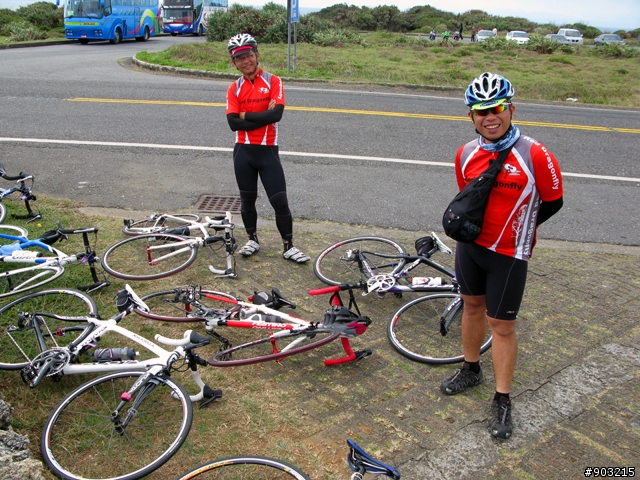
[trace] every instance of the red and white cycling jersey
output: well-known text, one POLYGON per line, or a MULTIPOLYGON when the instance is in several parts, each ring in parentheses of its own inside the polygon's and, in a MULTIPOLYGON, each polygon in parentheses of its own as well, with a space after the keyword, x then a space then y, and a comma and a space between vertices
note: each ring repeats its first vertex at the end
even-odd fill
MULTIPOLYGON (((513 146, 498 175, 487 204, 481 234, 474 242, 500 254, 527 261, 531 256, 536 234, 536 220, 541 202, 548 202, 556 200, 563 196, 562 178, 559 166, 554 156, 544 145, 529 137, 521 136, 513 146)), ((480 148, 476 139, 459 148, 456 158, 456 175, 459 188, 461 189, 488 168, 490 160, 496 160, 499 152, 489 152, 480 148)))
MULTIPOLYGON (((259 112, 267 110, 269 103, 272 99, 276 101, 276 105, 285 105, 283 84, 279 77, 259 69, 253 83, 243 76, 230 85, 227 92, 226 114, 238 114, 242 112, 259 112)), ((259 145, 277 146, 278 132, 278 122, 254 130, 246 131, 236 131, 236 143, 259 145)))

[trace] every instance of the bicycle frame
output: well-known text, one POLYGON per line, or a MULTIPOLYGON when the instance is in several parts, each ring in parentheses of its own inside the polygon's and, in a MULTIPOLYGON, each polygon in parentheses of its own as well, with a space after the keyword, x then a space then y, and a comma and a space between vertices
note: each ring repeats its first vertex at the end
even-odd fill
POLYGON ((7 189, 0 188, 0 201, 15 192, 19 192, 27 210, 27 214, 24 215, 12 214, 12 217, 16 219, 27 219, 27 224, 36 220, 42 218, 42 214, 33 212, 29 202, 32 200, 36 200, 36 196, 31 193, 32 188, 36 178, 32 175, 28 175, 22 172, 17 176, 11 176, 7 175, 2 163, 0 163, 0 177, 10 181, 16 181, 17 185, 18 186, 7 189), (24 183, 29 180, 31 181, 31 186, 27 187, 24 183))
MULTIPOLYGON (((58 229, 61 236, 66 237, 66 234, 83 234, 84 251, 73 255, 69 255, 54 247, 45 243, 41 239, 33 240, 18 236, 5 234, 0 234, 1 237, 16 243, 0 246, 0 262, 5 263, 33 264, 33 266, 17 268, 0 273, 0 278, 5 278, 11 283, 10 277, 18 275, 22 273, 50 267, 57 267, 63 269, 68 264, 80 261, 89 263, 93 284, 78 288, 90 292, 111 284, 106 281, 101 281, 97 276, 94 263, 98 261, 95 252, 92 250, 88 235, 90 233, 97 233, 98 227, 67 230, 58 229), (39 252, 25 250, 31 247, 37 247, 55 256, 49 257, 41 256, 39 252)), ((10 290, 21 292, 29 290, 28 284, 32 284, 41 277, 46 276, 46 271, 40 274, 36 274, 24 282, 18 285, 12 285, 10 290)), ((1 296, 7 296, 14 293, 10 292, 1 296)))
MULTIPOLYGON (((200 390, 198 394, 190 396, 193 403, 204 399, 208 388, 203 382, 197 369, 197 364, 206 365, 206 362, 189 351, 196 338, 203 339, 208 342, 208 338, 199 336, 190 330, 185 331, 182 339, 171 339, 156 334, 154 338, 165 345, 176 346, 174 350, 167 350, 147 339, 118 325, 119 321, 131 312, 132 308, 105 321, 91 317, 86 318, 88 325, 81 327, 75 326, 69 327, 69 331, 83 328, 83 332, 78 338, 62 349, 58 348, 48 349, 45 342, 45 335, 42 331, 40 321, 32 321, 30 325, 35 331, 39 343, 43 351, 39 356, 43 356, 45 366, 53 362, 53 357, 47 360, 44 355, 49 352, 53 355, 58 354, 60 350, 66 350, 69 358, 82 358, 84 352, 90 348, 95 348, 99 338, 109 332, 113 332, 136 343, 152 353, 158 357, 144 360, 124 360, 84 363, 67 363, 63 368, 59 369, 52 374, 48 368, 34 368, 35 358, 21 373, 23 380, 28 381, 31 388, 35 388, 43 377, 64 374, 89 374, 124 371, 147 371, 149 375, 157 375, 166 369, 170 369, 171 365, 180 358, 185 358, 189 364, 191 371, 192 378, 200 390)), ((39 313, 38 317, 58 318, 55 314, 39 313)), ((52 335, 64 335, 64 332, 56 332, 52 335)))

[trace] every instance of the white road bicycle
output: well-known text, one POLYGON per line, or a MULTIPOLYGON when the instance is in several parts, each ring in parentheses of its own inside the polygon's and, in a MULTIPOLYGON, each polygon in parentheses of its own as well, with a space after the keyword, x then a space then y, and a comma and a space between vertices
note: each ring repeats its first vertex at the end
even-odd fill
POLYGON ((63 375, 114 372, 90 380, 67 395, 53 410, 44 427, 41 442, 41 450, 45 463, 57 476, 67 479, 136 479, 147 475, 172 457, 187 437, 193 417, 193 402, 201 401, 201 407, 220 397, 222 393, 205 385, 196 367, 207 365, 207 361, 194 353, 195 349, 209 343, 210 339, 188 329, 180 340, 155 335, 156 342, 176 347, 172 350, 166 350, 155 343, 120 326, 119 322, 136 308, 145 309, 144 304, 128 286, 117 294, 119 313, 108 320, 99 320, 95 302, 84 293, 70 289, 46 290, 27 295, 0 308, 0 369, 19 370, 23 380, 33 389, 45 376, 58 381, 63 375), (189 370, 200 391, 191 397, 182 385, 170 376, 171 371, 182 367, 189 370), (115 333, 146 351, 137 353, 133 347, 101 348, 100 343, 114 337, 115 333))
POLYGON ((237 245, 233 232, 235 227, 231 213, 227 212, 224 216, 212 218, 206 217, 204 222, 200 222, 200 216, 188 214, 155 214, 148 218, 136 221, 126 219, 123 232, 131 237, 118 242, 107 249, 102 259, 103 269, 115 277, 127 280, 150 280, 162 278, 181 272, 195 261, 199 248, 206 246, 214 252, 221 251, 225 262, 225 268, 217 268, 210 264, 209 270, 218 277, 237 278, 234 255, 237 245))

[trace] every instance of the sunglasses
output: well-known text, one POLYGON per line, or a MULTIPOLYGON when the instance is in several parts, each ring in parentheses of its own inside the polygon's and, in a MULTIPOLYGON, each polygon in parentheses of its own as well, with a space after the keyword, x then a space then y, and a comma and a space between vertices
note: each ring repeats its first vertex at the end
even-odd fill
POLYGON ((477 110, 472 110, 473 114, 477 116, 482 116, 480 117, 486 116, 490 113, 496 115, 501 113, 507 110, 511 103, 503 103, 493 107, 477 110))

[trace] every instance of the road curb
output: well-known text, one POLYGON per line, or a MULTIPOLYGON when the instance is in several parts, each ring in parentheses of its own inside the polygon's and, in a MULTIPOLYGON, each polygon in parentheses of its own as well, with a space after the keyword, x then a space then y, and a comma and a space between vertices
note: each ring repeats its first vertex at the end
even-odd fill
MULTIPOLYGON (((322 84, 329 85, 344 85, 355 86, 362 85, 375 86, 421 90, 438 91, 445 92, 449 91, 453 92, 464 91, 464 87, 426 85, 405 84, 397 83, 361 82, 337 80, 309 79, 281 76, 282 80, 288 83, 322 84)), ((140 68, 166 73, 170 73, 187 75, 217 79, 234 79, 238 78, 238 73, 232 73, 216 72, 154 64, 142 61, 134 55, 132 58, 132 63, 140 68)))

